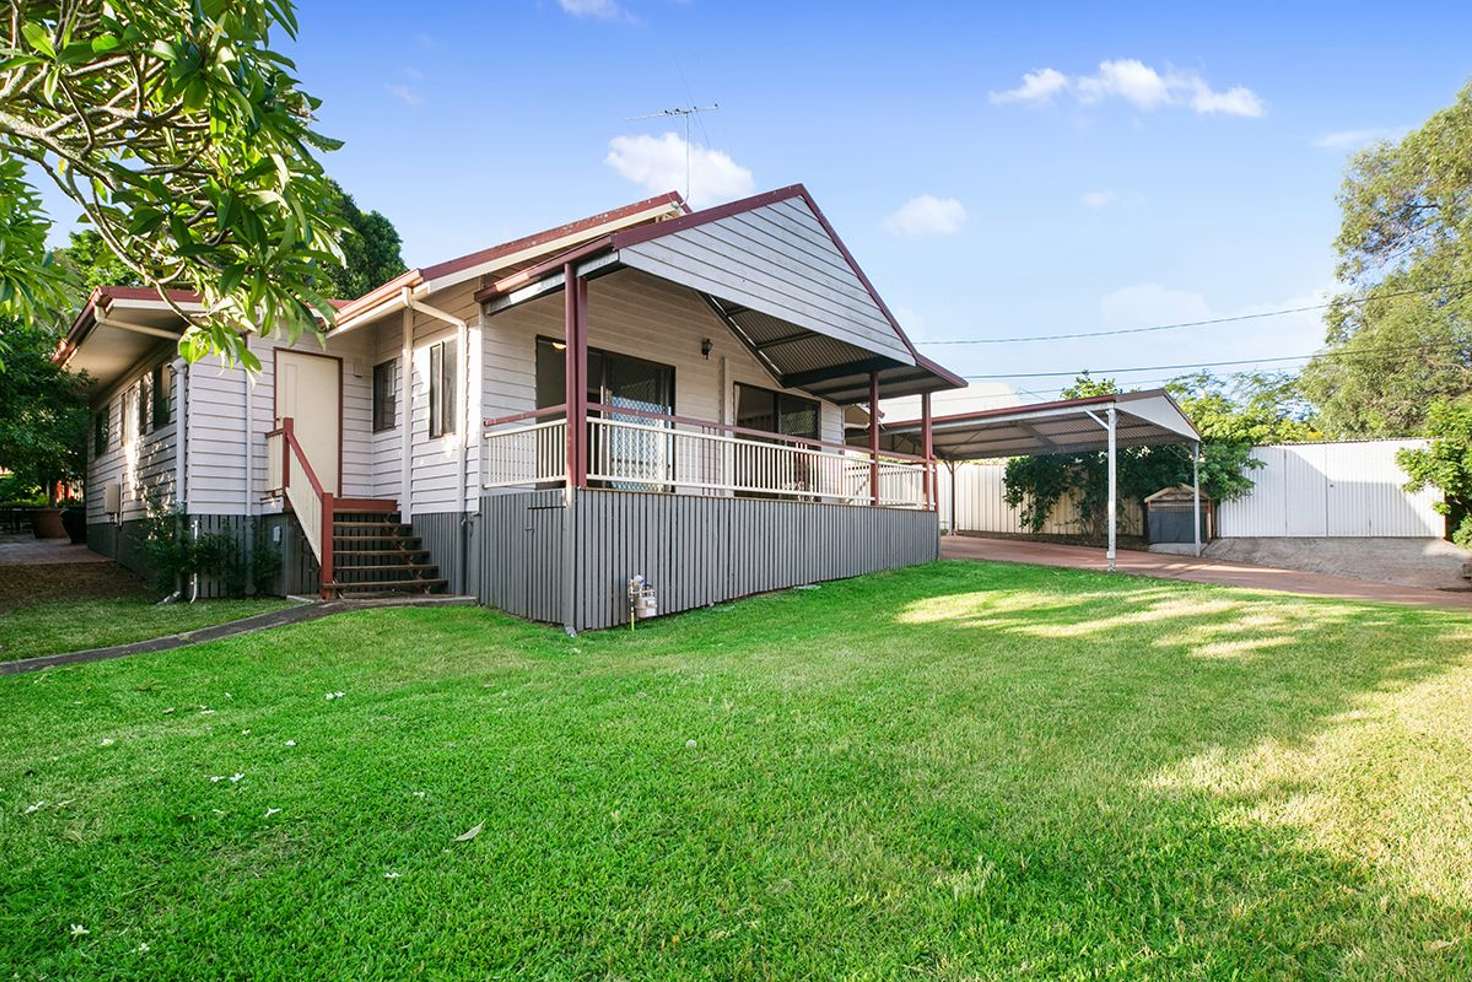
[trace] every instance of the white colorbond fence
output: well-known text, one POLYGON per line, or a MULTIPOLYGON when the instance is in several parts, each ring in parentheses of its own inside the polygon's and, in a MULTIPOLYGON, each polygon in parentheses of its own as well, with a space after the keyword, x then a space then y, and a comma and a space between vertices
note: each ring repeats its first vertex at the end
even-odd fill
MULTIPOLYGON (((1372 441, 1266 446, 1252 451, 1265 465, 1249 472, 1256 487, 1245 497, 1218 505, 1217 523, 1220 537, 1443 537, 1445 520, 1433 507, 1440 497, 1433 488, 1414 494, 1404 491, 1406 476, 1395 460, 1397 450, 1426 445, 1422 440, 1379 440, 1372 441)), ((939 468, 939 503, 942 528, 969 532, 1027 534, 1018 513, 1004 503, 1004 461, 959 464, 956 470, 955 523, 951 515, 951 477, 945 465, 939 468)), ((1053 535, 1077 535, 1082 531, 1076 498, 1064 497, 1051 512, 1041 532, 1053 535)), ((1127 535, 1143 535, 1141 507, 1135 501, 1120 501, 1120 533, 1127 535)))
POLYGON ((1396 461, 1396 453, 1403 448, 1426 446, 1424 440, 1379 440, 1371 441, 1268 446, 1252 451, 1265 465, 1249 473, 1256 487, 1245 497, 1219 505, 1220 535, 1229 537, 1443 537, 1446 519, 1434 510, 1440 494, 1431 488, 1415 494, 1404 491, 1406 476, 1396 461))

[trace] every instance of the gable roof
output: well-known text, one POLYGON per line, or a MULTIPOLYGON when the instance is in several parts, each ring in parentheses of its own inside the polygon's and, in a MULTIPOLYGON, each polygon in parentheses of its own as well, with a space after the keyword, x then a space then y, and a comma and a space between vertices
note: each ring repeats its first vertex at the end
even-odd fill
POLYGON ((879 370, 888 395, 964 385, 964 380, 919 352, 803 184, 795 184, 652 224, 622 230, 587 242, 493 283, 476 294, 478 302, 494 301, 528 288, 570 262, 609 270, 609 261, 688 286, 709 298, 718 313, 768 368, 788 383, 842 403, 867 399, 869 371, 879 370))

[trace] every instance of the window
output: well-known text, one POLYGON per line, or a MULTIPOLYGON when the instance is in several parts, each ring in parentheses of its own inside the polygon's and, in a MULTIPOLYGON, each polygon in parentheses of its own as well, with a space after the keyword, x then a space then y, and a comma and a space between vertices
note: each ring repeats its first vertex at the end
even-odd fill
POLYGON ((125 390, 121 402, 120 422, 121 430, 121 442, 124 447, 132 444, 138 433, 138 386, 134 385, 125 390))
POLYGON ((373 371, 372 410, 373 432, 381 432, 395 428, 396 422, 397 360, 390 360, 375 365, 373 371))
POLYGON ((456 343, 452 340, 431 345, 429 352, 429 437, 434 438, 455 432, 456 404, 456 343))
POLYGON ((139 380, 138 387, 137 418, 137 433, 141 435, 151 432, 149 424, 149 414, 154 392, 153 378, 150 374, 144 376, 139 380))
POLYGON ((170 364, 162 363, 154 368, 152 374, 152 428, 156 430, 161 427, 168 425, 171 419, 171 394, 173 386, 173 370, 170 364))
POLYGON ((813 439, 820 439, 820 406, 817 401, 755 386, 737 383, 737 426, 778 434, 813 439))
MULTIPOLYGON (((672 366, 589 347, 587 359, 588 374, 587 401, 614 407, 627 407, 669 415, 674 414, 675 370, 672 366)), ((539 337, 537 344, 536 371, 536 400, 538 409, 565 403, 565 349, 561 340, 539 337)), ((642 422, 649 420, 630 415, 629 419, 642 422)))
POLYGON ((106 405, 93 416, 93 447, 94 457, 102 455, 108 450, 110 405, 106 405))

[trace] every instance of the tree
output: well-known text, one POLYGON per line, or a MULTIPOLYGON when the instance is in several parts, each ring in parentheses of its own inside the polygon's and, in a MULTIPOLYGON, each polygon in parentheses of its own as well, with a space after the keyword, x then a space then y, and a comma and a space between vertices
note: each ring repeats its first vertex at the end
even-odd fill
POLYGON ((360 210, 352 197, 333 180, 331 185, 336 197, 335 208, 345 222, 348 233, 342 239, 343 263, 326 266, 323 271, 330 286, 325 292, 334 298, 353 299, 404 272, 406 267, 401 257, 401 239, 392 222, 376 210, 366 213, 360 210))
POLYGON ((1443 501, 1436 504, 1437 510, 1448 517, 1452 531, 1451 540, 1463 548, 1472 549, 1472 395, 1455 400, 1438 400, 1428 410, 1426 432, 1431 438, 1429 446, 1423 449, 1404 449, 1397 454, 1397 460, 1410 478, 1406 486, 1407 491, 1418 492, 1431 485, 1443 493, 1443 501))
MULTIPOLYGON (((1167 387, 1202 435, 1200 473, 1203 492, 1219 502, 1242 496, 1254 487, 1248 472, 1262 465, 1250 453, 1256 445, 1313 439, 1320 435, 1307 420, 1309 410, 1290 375, 1248 374, 1229 382, 1205 372, 1173 381, 1167 387)), ((1078 491, 1080 514, 1085 524, 1098 533, 1107 513, 1107 453, 1094 451, 1014 458, 1008 461, 1004 478, 1006 503, 1021 510, 1022 521, 1035 532, 1040 531, 1053 507, 1068 493, 1078 491)), ((1177 445, 1119 448, 1115 457, 1119 499, 1138 501, 1165 487, 1192 483, 1193 471, 1189 450, 1177 445)), ((1113 379, 1094 379, 1085 373, 1061 394, 1067 399, 1119 393, 1121 389, 1113 379)))
MULTIPOLYGON (((134 271, 121 261, 96 231, 89 230, 71 233, 68 246, 55 251, 55 259, 58 266, 67 273, 71 284, 75 286, 82 302, 96 288, 106 286, 138 286, 142 284, 134 271)), ((75 298, 64 310, 73 311, 81 305, 75 298)))
POLYGON ((10 349, 0 389, 0 469, 11 470, 26 494, 52 490, 57 481, 70 483, 81 479, 85 464, 85 446, 89 417, 84 400, 85 379, 65 371, 51 361, 58 337, 48 325, 13 321, 3 325, 10 349))
POLYGON ((103 0, 47 3, 12 0, 0 36, 0 311, 27 320, 61 293, 60 276, 47 261, 44 244, 48 224, 22 161, 44 176, 83 209, 84 217, 124 266, 168 301, 167 288, 193 289, 201 295, 204 314, 174 310, 192 323, 179 348, 191 360, 213 351, 257 368, 237 329, 244 322, 268 332, 281 328, 292 336, 330 321, 334 310, 319 290, 322 266, 340 261, 339 235, 343 227, 330 184, 313 152, 339 147, 310 128, 318 102, 299 88, 291 61, 269 47, 273 30, 294 36, 297 26, 290 0, 136 0, 122 10, 103 0))
POLYGON ((1332 435, 1405 435, 1420 432, 1430 407, 1438 398, 1453 398, 1472 389, 1472 88, 1471 84, 1459 93, 1455 102, 1397 143, 1382 142, 1353 158, 1338 200, 1344 216, 1335 246, 1339 257, 1337 275, 1345 290, 1328 314, 1327 353, 1308 364, 1303 374, 1303 390, 1319 408, 1322 427, 1332 435))

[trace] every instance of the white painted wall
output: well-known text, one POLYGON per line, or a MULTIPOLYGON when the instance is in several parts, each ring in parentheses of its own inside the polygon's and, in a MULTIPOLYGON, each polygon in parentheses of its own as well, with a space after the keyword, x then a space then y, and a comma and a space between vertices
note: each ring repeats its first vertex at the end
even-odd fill
POLYGON ((1443 537, 1446 519, 1433 509, 1440 496, 1432 488, 1413 494, 1403 490, 1407 477, 1395 459, 1398 450, 1427 445, 1423 440, 1380 440, 1258 447, 1252 453, 1265 465, 1249 473, 1256 486, 1247 497, 1219 505, 1219 518, 1222 537, 1443 537))
POLYGON ((174 502, 175 469, 179 407, 177 402, 178 372, 170 392, 170 422, 149 432, 137 433, 135 400, 139 397, 139 381, 162 361, 174 361, 166 344, 131 370, 110 389, 100 394, 92 403, 92 411, 108 413, 108 442, 102 453, 96 453, 90 421, 87 436, 87 465, 85 481, 86 516, 89 524, 140 519, 145 516, 148 496, 153 493, 165 508, 174 502), (122 510, 120 516, 105 513, 104 484, 118 480, 122 490, 122 510))
MULTIPOLYGON (((780 388, 695 292, 633 270, 624 270, 589 282, 588 337, 591 346, 673 366, 675 370, 675 412, 679 415, 720 422, 734 421, 734 383, 780 388), (701 354, 701 343, 708 338, 713 344, 708 359, 701 354), (724 386, 721 375, 723 359, 727 369, 724 386)), ((484 376, 482 416, 495 418, 535 409, 535 360, 537 336, 563 337, 563 299, 561 291, 490 316, 484 323, 484 376)), ((843 441, 842 410, 834 404, 820 400, 820 432, 824 440, 843 441)))

